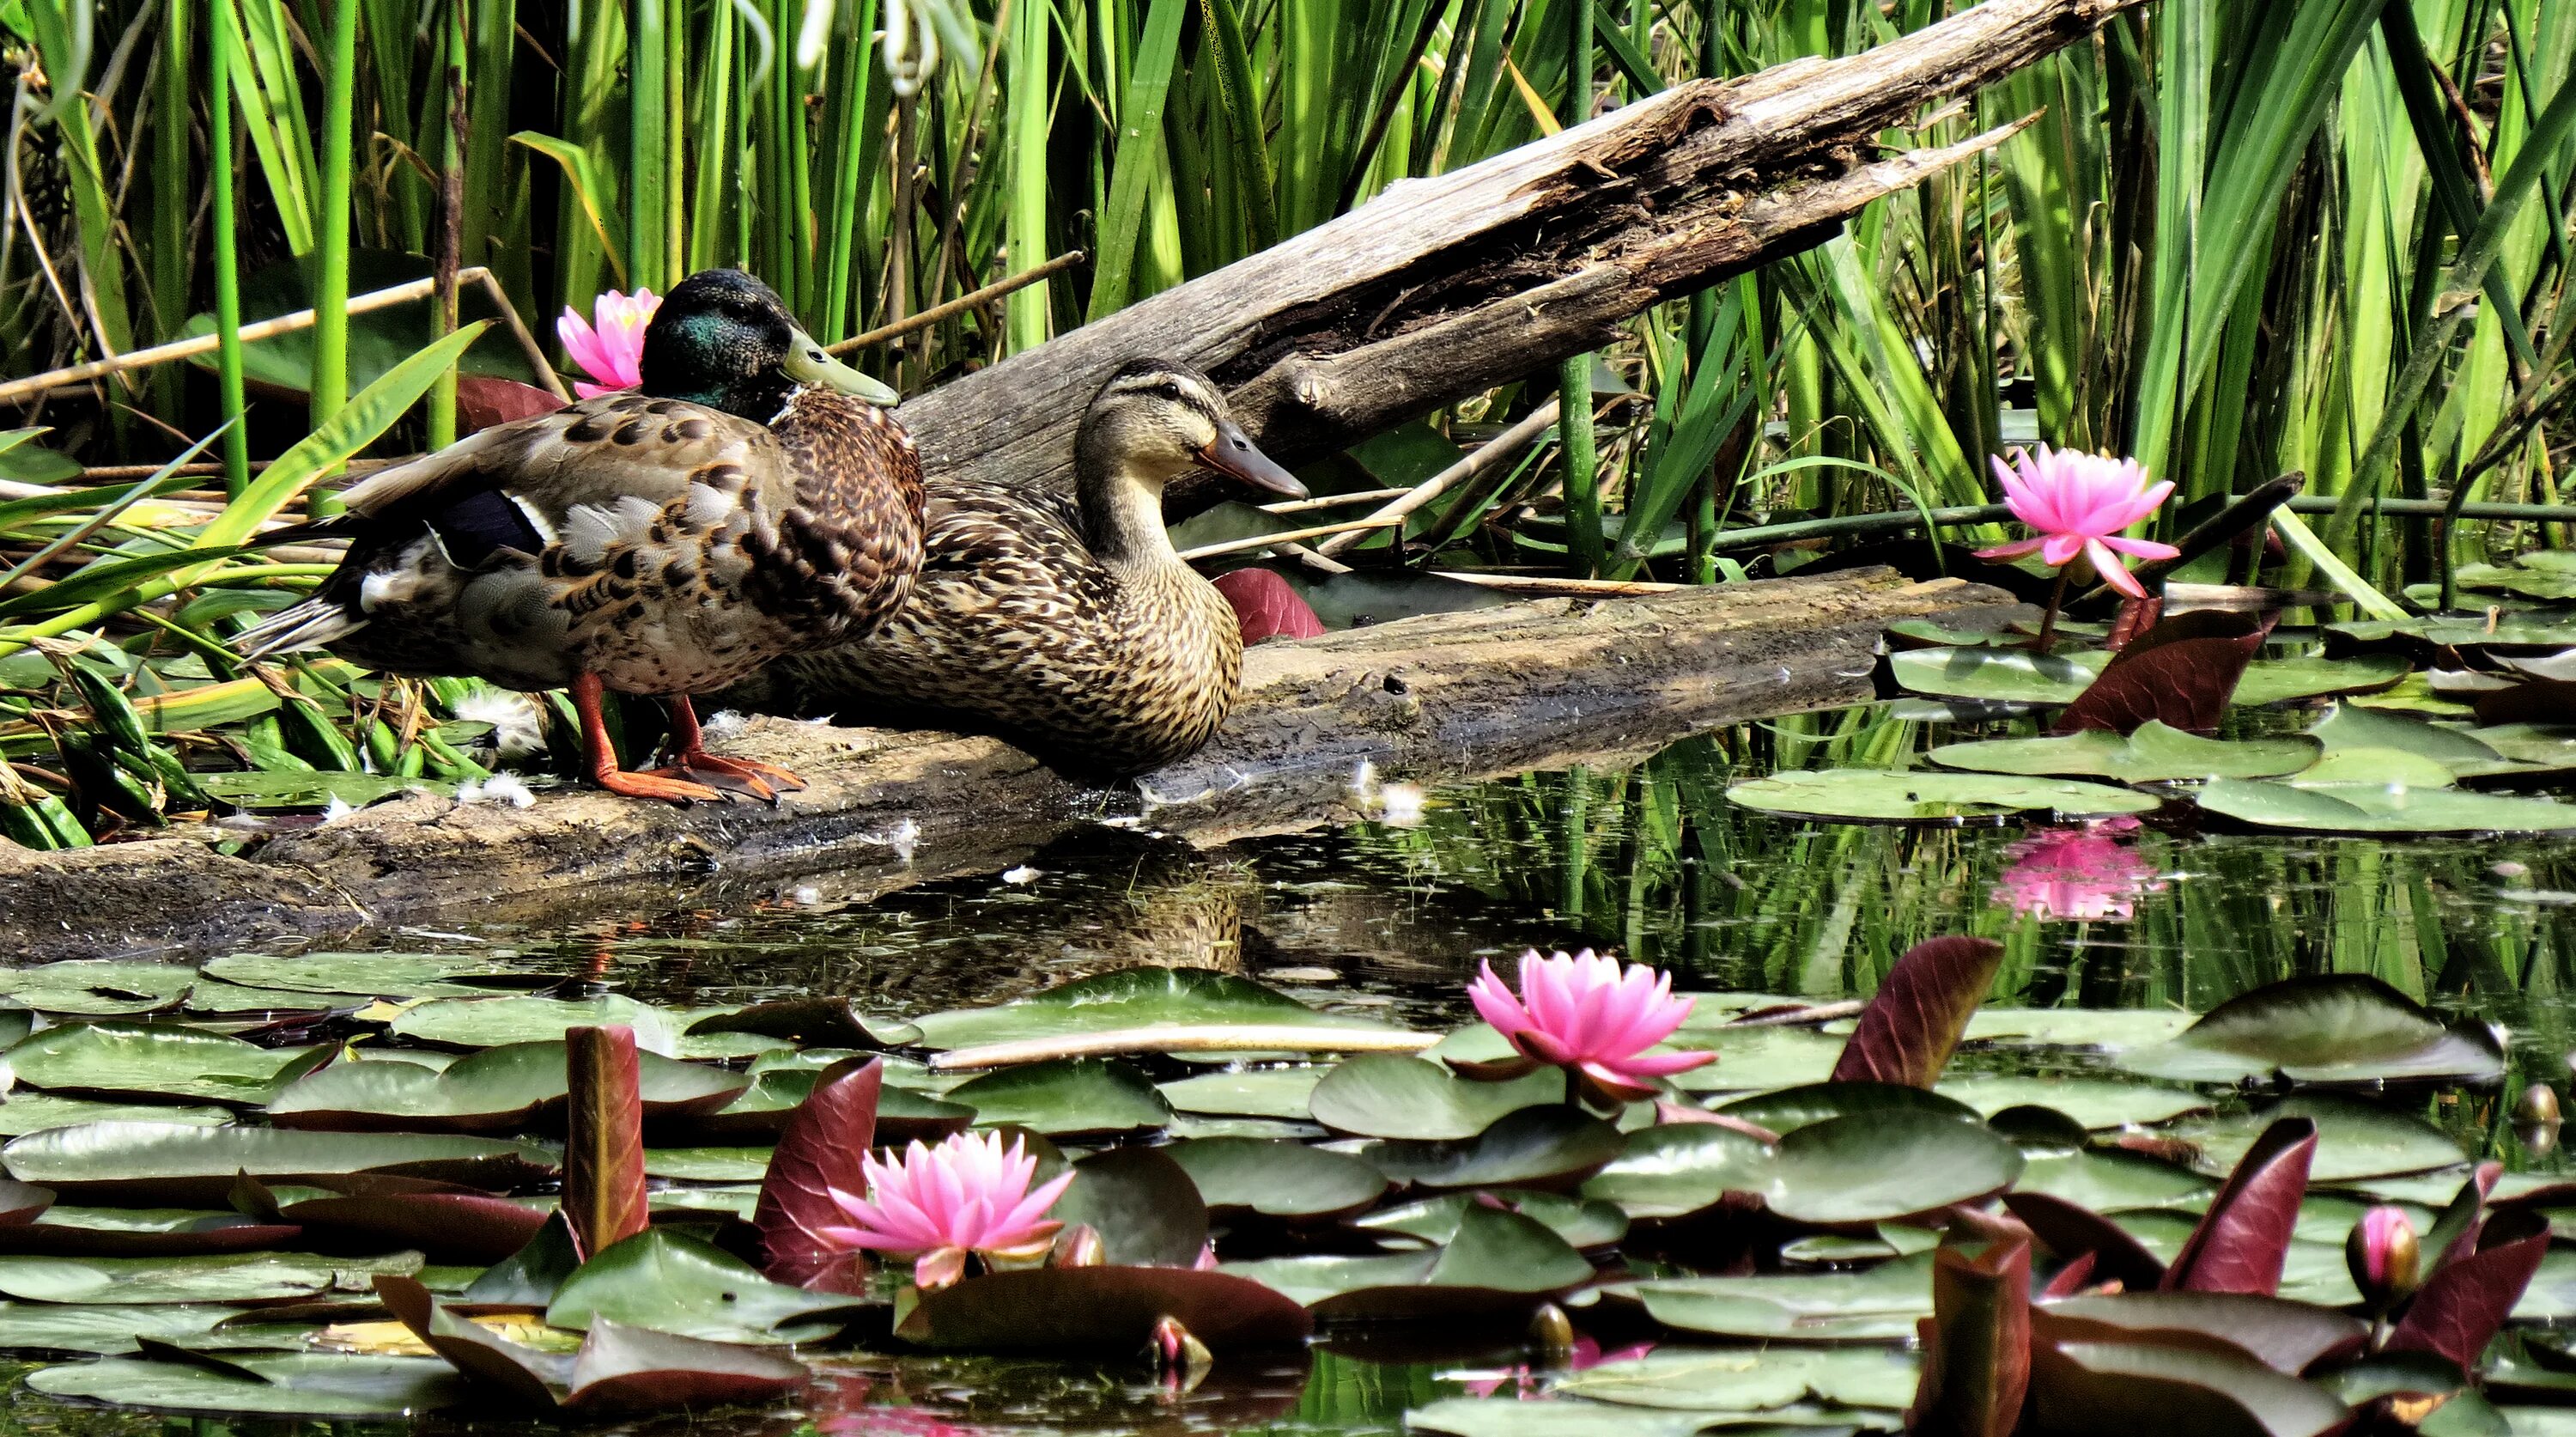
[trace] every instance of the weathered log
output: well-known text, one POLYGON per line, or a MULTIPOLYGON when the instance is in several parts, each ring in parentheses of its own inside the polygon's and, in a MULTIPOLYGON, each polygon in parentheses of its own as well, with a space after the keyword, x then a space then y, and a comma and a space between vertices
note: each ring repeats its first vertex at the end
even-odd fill
POLYGON ((929 480, 970 469, 982 478, 1049 484, 1069 474, 1072 425, 1107 372, 1139 354, 1189 361, 1226 386, 1238 416, 1265 450, 1290 461, 1336 450, 1407 419, 1610 341, 1618 324, 1651 305, 1821 243, 1850 212, 2008 138, 2012 126, 1954 145, 1868 160, 1883 132, 1907 123, 1923 106, 1992 81, 2081 37, 2137 0, 1987 0, 1946 20, 1847 60, 1800 60, 1732 81, 1692 81, 1583 125, 1443 177, 1406 181, 1352 213, 911 401, 899 411, 920 444, 929 480))
POLYGON ((1955 616, 2009 602, 2000 591, 1951 579, 1916 584, 1878 569, 1592 602, 1556 598, 1404 620, 1250 652, 1245 703, 1209 749, 1123 793, 1084 789, 996 739, 755 719, 717 748, 793 767, 812 783, 774 808, 750 804, 679 809, 586 791, 548 793, 531 809, 458 804, 446 793, 404 797, 229 857, 212 847, 213 832, 44 854, 0 846, 0 949, 21 961, 306 935, 435 916, 559 922, 586 912, 738 903, 829 874, 834 889, 866 894, 958 873, 999 871, 1063 834, 1125 811, 1192 841, 1213 842, 1353 815, 1352 773, 1364 758, 1390 779, 1434 782, 1643 755, 1693 731, 1866 699, 1883 628, 1901 618, 1955 616))

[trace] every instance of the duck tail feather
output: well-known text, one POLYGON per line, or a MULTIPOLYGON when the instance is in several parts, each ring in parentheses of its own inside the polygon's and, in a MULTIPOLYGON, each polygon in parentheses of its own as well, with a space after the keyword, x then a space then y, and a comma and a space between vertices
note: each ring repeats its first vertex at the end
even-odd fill
POLYGON ((326 646, 366 626, 366 616, 331 598, 314 598, 282 609, 246 629, 233 640, 233 647, 246 658, 257 659, 276 654, 326 646))

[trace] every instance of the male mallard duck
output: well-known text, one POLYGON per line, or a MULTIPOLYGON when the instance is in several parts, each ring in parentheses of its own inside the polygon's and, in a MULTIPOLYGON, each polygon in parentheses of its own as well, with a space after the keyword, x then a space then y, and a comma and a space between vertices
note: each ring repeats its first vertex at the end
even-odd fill
POLYGON ((1221 394, 1203 374, 1178 363, 1138 359, 1115 372, 1088 406, 1076 436, 1074 493, 1044 493, 966 478, 943 484, 930 500, 922 571, 910 601, 873 632, 828 651, 790 657, 772 669, 790 701, 810 710, 864 697, 929 719, 1001 734, 1077 770, 1120 776, 1144 772, 1192 753, 1216 731, 1238 697, 1242 646, 1235 614, 1215 588, 1180 559, 1166 533, 1160 503, 1165 483, 1201 464, 1286 496, 1304 497, 1303 485, 1256 449, 1230 417, 1221 394))
POLYGON ((895 395, 829 356, 795 325, 774 291, 741 271, 709 270, 689 277, 667 295, 644 337, 641 392, 609 393, 539 417, 486 429, 431 456, 383 471, 345 491, 348 513, 301 532, 348 536, 350 550, 316 595, 257 624, 237 641, 249 656, 321 646, 376 669, 406 675, 470 674, 521 691, 568 687, 582 720, 590 776, 610 792, 684 802, 803 786, 793 773, 706 753, 689 696, 735 683, 781 655, 861 636, 904 600, 920 561, 924 498, 913 444, 881 407, 895 395), (607 689, 662 697, 671 715, 672 763, 646 773, 621 771, 600 716, 607 689))

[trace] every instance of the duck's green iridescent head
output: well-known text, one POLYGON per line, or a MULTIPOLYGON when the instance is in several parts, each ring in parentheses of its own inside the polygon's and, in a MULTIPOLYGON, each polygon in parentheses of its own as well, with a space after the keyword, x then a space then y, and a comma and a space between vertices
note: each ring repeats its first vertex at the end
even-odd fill
POLYGON ((797 325, 778 295, 759 279, 736 269, 708 269, 689 276, 666 295, 647 329, 640 361, 641 391, 651 396, 693 402, 765 424, 776 416, 800 387, 821 384, 876 404, 893 405, 899 398, 892 390, 831 357, 797 325))

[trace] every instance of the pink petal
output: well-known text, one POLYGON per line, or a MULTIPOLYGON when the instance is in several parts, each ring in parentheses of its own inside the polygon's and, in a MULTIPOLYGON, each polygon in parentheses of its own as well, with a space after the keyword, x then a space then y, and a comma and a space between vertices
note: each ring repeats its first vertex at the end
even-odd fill
POLYGON ((1974 556, 1982 560, 1999 561, 2012 559, 2037 551, 2046 542, 2043 538, 2035 537, 1976 551, 1974 556))
POLYGON ((2155 541, 2129 538, 2117 535, 2106 535, 2099 541, 2111 549, 2144 559, 2157 560, 2176 558, 2182 553, 2176 546, 2155 541))
POLYGON ((1479 975, 1468 986, 1468 994, 1475 1009, 1484 1021, 1508 1038, 1530 1027, 1525 1010, 1493 971, 1489 959, 1481 963, 1479 975))
POLYGON ((2062 567, 2083 551, 2085 540, 2079 534, 2053 533, 2046 536, 2040 548, 2043 561, 2051 565, 2062 567))
POLYGON ((2147 597, 2144 588, 2127 569, 2123 561, 2099 540, 2088 542, 2085 548, 2100 578, 2115 590, 2134 598, 2147 597))
POLYGON ((914 1280, 917 1287, 927 1290, 951 1285, 962 1279, 967 1252, 963 1248, 946 1247, 923 1254, 915 1263, 914 1280))

